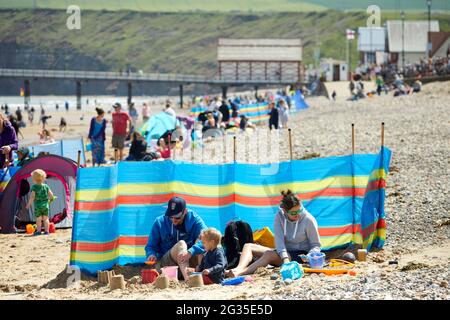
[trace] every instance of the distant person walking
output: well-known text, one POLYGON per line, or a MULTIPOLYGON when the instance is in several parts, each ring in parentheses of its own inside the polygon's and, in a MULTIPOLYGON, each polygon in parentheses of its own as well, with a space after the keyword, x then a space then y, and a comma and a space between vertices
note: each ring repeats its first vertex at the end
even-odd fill
POLYGON ((147 103, 144 102, 143 105, 142 112, 143 122, 145 123, 149 120, 150 116, 150 109, 147 103))
POLYGON ((279 115, 281 128, 287 128, 287 126, 289 118, 289 110, 284 100, 280 100, 279 103, 279 115))
POLYGON ((33 126, 34 116, 35 111, 34 107, 31 107, 28 112, 28 120, 31 126, 32 124, 33 126))
POLYGON ((136 127, 136 126, 139 116, 138 112, 133 102, 129 104, 129 114, 131 118, 132 122, 132 131, 134 131, 136 127))
POLYGON ((113 130, 112 145, 114 149, 118 149, 119 153, 119 157, 118 161, 122 161, 123 157, 123 151, 125 144, 125 138, 129 135, 131 131, 132 121, 128 113, 121 111, 121 103, 117 103, 113 105, 115 111, 114 111, 112 115, 112 124, 113 130))
POLYGON ((92 147, 92 162, 94 167, 96 163, 99 166, 105 163, 105 139, 106 141, 105 133, 107 122, 104 118, 104 114, 105 114, 104 110, 100 108, 96 108, 97 116, 91 119, 90 127, 88 137, 90 139, 92 147))
POLYGON ((270 110, 269 117, 269 128, 271 131, 273 126, 276 129, 280 128, 279 127, 279 115, 278 110, 275 105, 275 102, 271 102, 269 105, 270 110))
POLYGON ((66 132, 67 123, 64 117, 61 117, 60 123, 59 127, 61 133, 63 131, 66 132))
POLYGON ((66 100, 65 105, 66 112, 67 111, 69 111, 69 104, 66 100))

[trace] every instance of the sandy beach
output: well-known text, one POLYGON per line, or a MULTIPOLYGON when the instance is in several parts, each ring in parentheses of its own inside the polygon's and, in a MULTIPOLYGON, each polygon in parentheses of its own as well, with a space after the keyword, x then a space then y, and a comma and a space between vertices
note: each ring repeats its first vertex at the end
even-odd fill
MULTIPOLYGON (((170 288, 162 290, 140 283, 140 267, 115 267, 116 274, 123 274, 127 280, 127 289, 110 291, 109 287, 99 285, 95 278, 83 276, 81 281, 67 288, 66 281, 70 275, 65 270, 70 255, 71 229, 60 230, 48 236, 33 237, 23 234, 0 234, 0 299, 259 299, 432 299, 450 300, 450 82, 426 84, 421 93, 393 98, 391 93, 354 102, 346 101, 346 94, 338 94, 338 101, 332 102, 323 97, 307 98, 310 108, 291 115, 289 127, 293 130, 293 159, 335 156, 351 153, 351 124, 355 123, 356 139, 355 153, 377 153, 380 147, 381 123, 385 122, 385 144, 393 153, 387 184, 385 209, 387 227, 385 248, 377 252, 370 252, 366 262, 357 262, 355 267, 356 275, 329 276, 309 274, 287 286, 279 280, 270 280, 270 274, 277 273, 277 269, 262 269, 252 276, 254 281, 231 287, 213 285, 190 289, 184 283, 173 283, 170 288)), ((282 129, 279 134, 279 156, 270 151, 271 158, 264 157, 264 150, 269 150, 268 129, 262 125, 254 133, 239 135, 237 155, 240 162, 260 163, 289 159, 287 131, 282 129)), ((47 113, 52 115, 48 126, 56 139, 82 136, 86 139, 90 119, 95 113, 94 109, 67 112, 48 109, 47 113), (68 121, 67 133, 60 133, 58 127, 61 115, 68 121)), ((223 153, 217 151, 225 144, 223 140, 209 143, 203 152, 197 150, 194 156, 196 162, 219 163, 224 161, 223 153)), ((23 131, 24 136, 23 145, 38 143, 36 120, 40 111, 36 109, 35 126, 27 126, 23 131)), ((176 159, 192 160, 190 149, 176 159)), ((152 114, 162 111, 163 105, 153 105, 152 114)), ((107 130, 107 146, 111 144, 111 126, 107 130)), ((107 159, 112 157, 112 151, 109 147, 107 159)), ((110 105, 104 105, 105 111, 110 110, 110 105)), ((183 109, 180 113, 187 114, 189 110, 183 109)), ((227 146, 230 151, 231 141, 227 141, 227 146)), ((232 161, 229 154, 225 161, 232 161)), ((91 154, 85 153, 88 160, 91 154)))

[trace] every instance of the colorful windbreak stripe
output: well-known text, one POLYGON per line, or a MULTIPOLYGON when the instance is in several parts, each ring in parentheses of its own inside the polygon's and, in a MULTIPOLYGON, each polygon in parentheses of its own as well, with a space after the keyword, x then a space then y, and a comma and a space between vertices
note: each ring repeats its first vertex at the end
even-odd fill
POLYGON ((273 221, 281 198, 280 191, 289 188, 299 195, 308 211, 317 218, 323 250, 329 250, 355 244, 370 248, 383 246, 385 238, 384 192, 391 154, 387 148, 382 148, 379 154, 365 154, 277 163, 270 165, 255 165, 236 163, 217 165, 196 164, 176 161, 152 162, 120 162, 113 167, 81 168, 78 175, 71 252, 71 264, 77 265, 86 272, 93 273, 101 269, 110 268, 115 264, 142 263, 145 259, 145 247, 151 227, 156 217, 163 214, 168 200, 175 195, 185 197, 189 207, 200 215, 208 226, 216 227, 223 232, 228 221, 239 218, 249 222, 254 230, 267 226, 273 229, 273 221))

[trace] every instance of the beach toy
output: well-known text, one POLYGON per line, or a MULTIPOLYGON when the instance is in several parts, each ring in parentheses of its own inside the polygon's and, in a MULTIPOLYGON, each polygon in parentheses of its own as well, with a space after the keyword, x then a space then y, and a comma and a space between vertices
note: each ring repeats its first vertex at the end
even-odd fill
POLYGON ((343 260, 353 263, 356 259, 355 255, 351 252, 347 252, 342 256, 342 260, 343 260))
POLYGON ((53 198, 49 199, 49 202, 50 204, 55 201, 58 197, 54 195, 53 198))
POLYGON ((325 254, 321 252, 310 252, 307 256, 310 267, 313 268, 319 269, 323 268, 323 267, 325 260, 325 254))
POLYGON ((55 224, 52 222, 50 222, 49 227, 49 233, 55 233, 56 229, 55 224))
POLYGON ((331 267, 343 266, 354 267, 354 263, 349 262, 345 260, 337 259, 330 259, 329 264, 328 266, 331 267))
POLYGON ((171 279, 177 280, 178 278, 178 266, 167 266, 169 267, 165 267, 161 268, 162 272, 162 274, 167 276, 170 280, 171 279))
POLYGON ((367 254, 367 250, 365 249, 359 249, 358 252, 358 261, 366 261, 367 254))
POLYGON ((142 284, 153 283, 158 278, 159 274, 156 270, 152 269, 145 269, 141 271, 142 280, 142 284))
POLYGON ((292 262, 284 263, 281 267, 280 273, 281 275, 283 280, 290 279, 294 280, 299 279, 303 276, 303 269, 299 263, 295 261, 290 261, 292 262))
POLYGON ((156 264, 156 260, 153 260, 151 261, 148 260, 146 261, 145 262, 146 265, 151 265, 149 266, 156 264))
POLYGON ((36 229, 32 226, 34 225, 28 224, 26 226, 26 233, 29 234, 33 234, 35 230, 36 229))
POLYGON ((263 246, 271 248, 275 248, 275 240, 274 235, 268 227, 264 227, 264 228, 257 230, 253 233, 253 237, 254 243, 257 243, 263 246))
POLYGON ((346 269, 323 269, 305 268, 307 267, 303 268, 303 269, 305 273, 322 273, 328 275, 334 275, 343 274, 356 275, 356 272, 352 270, 346 269))
POLYGON ((244 276, 240 276, 238 277, 232 278, 224 280, 221 283, 221 285, 225 286, 228 285, 238 285, 244 282, 246 277, 244 276))

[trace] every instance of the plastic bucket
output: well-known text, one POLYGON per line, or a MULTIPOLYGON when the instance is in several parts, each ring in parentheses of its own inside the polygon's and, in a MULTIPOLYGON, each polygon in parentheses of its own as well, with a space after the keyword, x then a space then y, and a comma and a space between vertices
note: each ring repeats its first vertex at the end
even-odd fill
POLYGON ((307 255, 310 267, 314 269, 322 269, 325 261, 325 254, 321 252, 312 252, 307 255))
POLYGON ((162 272, 162 274, 166 275, 169 279, 173 279, 177 280, 178 278, 178 266, 168 266, 170 267, 165 267, 161 268, 162 272))
POLYGON ((55 225, 52 221, 49 225, 49 233, 55 233, 56 229, 55 225))
POLYGON ((26 232, 27 234, 31 234, 34 233, 35 229, 31 224, 27 224, 29 225, 26 225, 26 232))
POLYGON ((264 227, 264 228, 257 230, 253 233, 253 237, 254 243, 257 243, 263 246, 271 248, 275 248, 275 240, 274 235, 268 227, 264 227))
POLYGON ((153 283, 159 275, 159 274, 156 270, 152 269, 145 269, 141 271, 142 279, 142 284, 153 283))
POLYGON ((303 270, 299 263, 295 261, 290 261, 292 262, 284 263, 282 266, 280 272, 283 280, 290 279, 294 280, 299 279, 303 276, 303 270))

